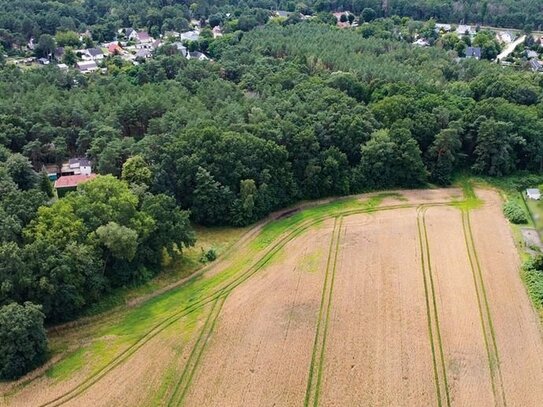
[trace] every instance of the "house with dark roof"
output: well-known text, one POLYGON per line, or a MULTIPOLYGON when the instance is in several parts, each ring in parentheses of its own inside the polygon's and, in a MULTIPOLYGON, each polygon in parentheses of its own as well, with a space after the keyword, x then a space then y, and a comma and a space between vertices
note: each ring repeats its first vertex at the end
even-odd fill
POLYGON ((62 176, 56 180, 54 186, 57 192, 58 198, 65 196, 69 192, 77 190, 78 186, 93 179, 98 175, 92 173, 91 174, 79 175, 72 175, 62 176))
POLYGON ((481 48, 479 47, 467 47, 465 51, 465 54, 466 58, 474 58, 478 60, 481 59, 481 48))
POLYGON ((95 61, 90 60, 92 61, 81 61, 76 63, 76 68, 82 73, 87 74, 85 73, 90 73, 98 70, 99 68, 95 61))
POLYGON ((97 60, 101 60, 104 58, 104 54, 102 50, 99 48, 89 48, 85 50, 85 52, 89 59, 94 61, 97 60))
POLYGON ((189 52, 187 58, 188 59, 193 59, 202 61, 207 60, 209 60, 209 58, 204 54, 200 52, 196 51, 192 52, 189 52))
POLYGON ((539 61, 536 59, 532 59, 529 61, 529 65, 532 71, 537 72, 539 72, 543 70, 543 66, 540 61, 539 61))

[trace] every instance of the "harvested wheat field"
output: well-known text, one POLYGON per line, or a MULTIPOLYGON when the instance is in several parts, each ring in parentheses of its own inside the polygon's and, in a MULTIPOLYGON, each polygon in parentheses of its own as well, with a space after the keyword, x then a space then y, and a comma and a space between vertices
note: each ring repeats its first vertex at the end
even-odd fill
POLYGON ((543 405, 543 342, 539 323, 519 275, 519 258, 497 192, 478 189, 479 202, 472 197, 464 200, 459 189, 445 189, 374 194, 316 206, 261 226, 200 278, 170 295, 163 317, 126 340, 98 374, 81 369, 77 380, 60 382, 41 376, 3 398, 6 405, 49 406, 119 406, 154 405, 177 406, 510 406, 534 407, 543 405))

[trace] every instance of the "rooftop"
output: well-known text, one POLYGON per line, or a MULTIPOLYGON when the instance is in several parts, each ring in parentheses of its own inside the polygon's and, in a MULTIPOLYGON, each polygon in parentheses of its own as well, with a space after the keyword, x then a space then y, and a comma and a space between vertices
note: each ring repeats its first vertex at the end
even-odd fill
POLYGON ((80 175, 62 176, 55 181, 55 188, 59 189, 60 188, 71 188, 76 187, 80 184, 84 183, 95 178, 96 178, 97 174, 91 174, 87 175, 80 175))

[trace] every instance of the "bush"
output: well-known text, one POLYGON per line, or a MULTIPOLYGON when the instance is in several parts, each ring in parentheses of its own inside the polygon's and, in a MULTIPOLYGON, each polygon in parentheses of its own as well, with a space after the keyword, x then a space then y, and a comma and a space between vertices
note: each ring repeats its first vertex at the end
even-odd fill
POLYGON ((43 325, 44 315, 41 311, 41 306, 36 305, 26 301, 23 305, 12 303, 4 306, 0 308, 0 379, 17 379, 32 369, 43 363, 46 357, 47 347, 46 333, 43 325))
POLYGON ((529 292, 532 299, 538 308, 543 306, 543 255, 538 255, 531 259, 526 262, 523 267, 524 271, 524 278, 529 292))
POLYGON ((212 248, 206 251, 203 250, 203 247, 202 249, 202 253, 200 258, 200 262, 205 264, 206 263, 216 260, 217 256, 216 251, 212 248))
POLYGON ((503 210, 504 214, 508 220, 512 223, 517 224, 526 224, 528 221, 525 211, 514 201, 507 201, 503 206, 503 210))

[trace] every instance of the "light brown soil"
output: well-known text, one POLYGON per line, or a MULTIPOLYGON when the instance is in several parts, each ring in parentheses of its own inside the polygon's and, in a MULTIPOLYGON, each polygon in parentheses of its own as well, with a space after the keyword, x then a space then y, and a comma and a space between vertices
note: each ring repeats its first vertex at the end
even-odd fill
POLYGON ((437 207, 426 210, 426 221, 435 291, 440 327, 450 397, 452 405, 465 406, 469 405, 484 406, 494 406, 494 399, 489 364, 473 275, 470 265, 463 231, 461 213, 458 209, 447 207, 437 207))
POLYGON ((527 295, 526 290, 519 276, 519 259, 510 228, 503 216, 501 210, 502 203, 497 193, 480 189, 477 194, 486 201, 485 208, 472 211, 471 220, 477 252, 481 266, 490 308, 501 365, 505 394, 508 406, 538 407, 543 405, 543 343, 540 324, 527 295))
POLYGON ((435 389, 421 268, 415 209, 400 209, 371 215, 358 215, 344 218, 345 233, 341 240, 339 259, 333 295, 330 326, 324 365, 322 393, 320 398, 322 406, 425 406, 436 405, 435 389))
POLYGON ((264 270, 235 290, 226 301, 215 330, 193 380, 185 405, 190 406, 216 406, 303 405, 305 394, 308 367, 310 363, 313 339, 333 225, 333 220, 328 220, 319 229, 314 229, 290 242, 276 260, 264 270))

